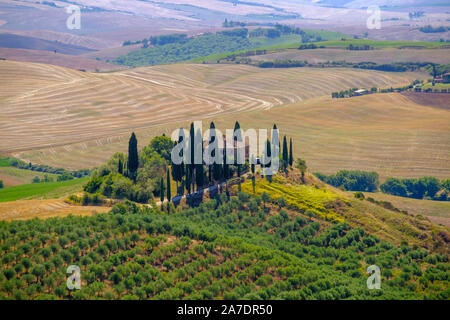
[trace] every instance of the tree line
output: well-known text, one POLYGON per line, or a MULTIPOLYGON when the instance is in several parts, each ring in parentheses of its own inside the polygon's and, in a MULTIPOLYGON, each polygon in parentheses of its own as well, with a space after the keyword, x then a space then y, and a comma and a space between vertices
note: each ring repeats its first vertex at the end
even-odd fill
POLYGON ((444 201, 450 200, 448 196, 450 189, 450 179, 445 179, 441 181, 434 177, 421 177, 423 178, 411 179, 388 178, 380 187, 382 192, 393 195, 418 199, 428 199, 444 201))
MULTIPOLYGON (((71 171, 63 168, 54 168, 50 166, 46 165, 34 164, 30 162, 25 162, 21 160, 14 158, 4 158, 3 160, 6 166, 10 166, 15 167, 19 169, 28 170, 47 173, 51 174, 55 174, 63 176, 64 174, 64 180, 69 180, 71 175, 72 178, 79 178, 90 175, 90 169, 83 169, 71 171)), ((57 181, 62 181, 61 179, 57 181)))
POLYGON ((443 201, 450 200, 448 196, 450 189, 450 179, 445 179, 441 181, 434 177, 425 177, 414 179, 387 178, 384 183, 380 185, 378 173, 374 172, 357 171, 346 170, 342 170, 334 174, 328 176, 321 173, 315 173, 313 174, 326 183, 338 188, 341 188, 348 191, 371 192, 375 192, 379 190, 384 193, 399 196, 420 199, 427 199, 443 201))

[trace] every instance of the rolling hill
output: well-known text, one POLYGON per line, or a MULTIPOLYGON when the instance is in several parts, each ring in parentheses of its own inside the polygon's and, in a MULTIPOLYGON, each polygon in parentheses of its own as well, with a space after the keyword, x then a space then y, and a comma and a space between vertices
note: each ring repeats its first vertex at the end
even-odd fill
POLYGON ((118 151, 125 151, 130 131, 136 131, 142 146, 162 131, 169 135, 173 129, 186 125, 188 120, 213 119, 221 128, 231 128, 238 117, 242 127, 270 128, 275 122, 283 129, 282 133, 293 137, 295 154, 307 160, 313 170, 329 174, 342 169, 375 170, 382 176, 416 177, 430 175, 445 179, 449 176, 448 111, 442 108, 428 107, 397 93, 372 95, 358 98, 333 100, 328 98, 331 91, 359 87, 388 87, 408 83, 425 75, 414 73, 389 73, 351 69, 264 69, 235 65, 218 65, 184 64, 142 68, 105 74, 91 74, 45 65, 1 61, 0 66, 9 76, 1 92, 3 116, 0 120, 2 133, 7 138, 0 149, 28 161, 73 169, 97 166, 118 151))
POLYGON ((347 69, 274 69, 270 70, 238 65, 193 65, 185 64, 143 68, 104 74, 85 73, 53 66, 7 61, 0 61, 0 72, 9 76, 2 79, 0 93, 2 114, 0 122, 3 139, 0 143, 0 149, 4 152, 15 152, 32 149, 65 145, 102 138, 109 138, 127 133, 132 130, 194 119, 201 119, 213 116, 253 110, 266 110, 286 104, 290 104, 329 94, 334 91, 353 87, 390 86, 397 84, 405 84, 423 76, 413 73, 388 73, 347 69))
POLYGON ((28 49, 55 52, 63 54, 73 55, 77 55, 94 51, 94 50, 80 46, 67 44, 56 41, 50 41, 32 37, 18 35, 16 34, 0 33, 0 47, 8 48, 23 49, 28 49))
POLYGON ((47 51, 22 49, 15 49, 0 47, 0 58, 17 61, 49 64, 77 70, 93 71, 98 70, 112 70, 123 69, 124 67, 111 64, 94 59, 90 59, 82 56, 76 56, 51 52, 47 51))
POLYGON ((322 49, 295 50, 285 50, 269 54, 252 57, 252 60, 260 61, 283 60, 298 60, 302 61, 306 60, 310 63, 321 63, 329 61, 343 61, 356 63, 363 62, 373 62, 378 64, 398 62, 429 62, 441 64, 450 64, 450 49, 388 49, 364 51, 352 51, 344 49, 336 49, 324 48, 322 49))

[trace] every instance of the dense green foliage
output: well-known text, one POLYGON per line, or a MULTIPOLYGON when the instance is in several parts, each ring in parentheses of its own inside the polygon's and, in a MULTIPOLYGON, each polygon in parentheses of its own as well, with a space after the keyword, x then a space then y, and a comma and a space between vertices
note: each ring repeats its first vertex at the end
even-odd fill
MULTIPOLYGON (((155 137, 152 142, 141 151, 140 156, 136 153, 134 157, 139 162, 135 163, 137 167, 135 171, 130 173, 129 167, 121 172, 119 164, 126 162, 129 157, 122 153, 115 153, 108 162, 97 169, 93 171, 92 178, 84 187, 84 191, 92 194, 98 193, 109 198, 120 199, 127 199, 143 203, 146 203, 154 197, 160 195, 161 189, 160 178, 164 176, 168 168, 169 162, 161 155, 167 155, 170 151, 173 145, 170 139, 166 137, 155 137), (161 148, 164 144, 166 148, 161 148)), ((133 143, 131 150, 136 150, 133 143)))
POLYGON ((261 68, 286 68, 309 67, 332 68, 340 67, 349 68, 355 68, 391 72, 423 71, 433 74, 433 66, 437 76, 446 73, 449 69, 449 65, 439 65, 427 62, 396 62, 384 64, 379 64, 372 62, 358 62, 358 63, 342 61, 330 61, 322 63, 308 63, 308 61, 294 60, 281 60, 265 61, 253 62, 248 58, 245 60, 235 60, 241 63, 245 63, 257 66, 261 68))
POLYGON ((139 166, 138 152, 137 145, 137 140, 134 132, 133 132, 129 140, 128 153, 127 172, 129 177, 135 181, 136 181, 137 170, 139 166))
POLYGON ((166 35, 154 36, 150 37, 149 41, 151 44, 156 46, 159 45, 159 46, 174 43, 183 43, 187 41, 187 35, 185 34, 168 34, 170 35, 166 35))
POLYGON ((205 35, 193 38, 189 38, 187 41, 180 43, 173 43, 134 51, 126 55, 123 55, 117 58, 116 63, 131 66, 137 66, 163 64, 178 62, 206 56, 218 53, 243 50, 252 48, 250 41, 245 38, 220 34, 205 34, 205 35))
POLYGON ((1 263, 0 286, 0 298, 28 299, 43 298, 76 299, 321 299, 449 299, 449 266, 448 257, 405 245, 398 247, 367 234, 360 228, 353 229, 344 223, 332 224, 289 213, 284 210, 261 205, 262 199, 242 193, 227 202, 225 194, 194 209, 186 209, 172 215, 162 214, 158 209, 140 208, 128 202, 117 206, 108 214, 99 214, 92 217, 72 217, 10 222, 0 222, 1 263), (380 290, 367 290, 365 268, 373 263, 381 267, 382 283, 380 290), (81 269, 82 290, 69 291, 66 287, 66 267, 77 264, 81 269))
POLYGON ((327 176, 319 173, 315 173, 316 176, 323 181, 335 187, 342 188, 349 191, 362 191, 373 192, 378 190, 379 182, 379 177, 376 172, 354 171, 342 170, 333 175, 327 176))
POLYGON ((420 199, 424 198, 438 200, 448 200, 448 183, 449 179, 443 180, 442 183, 435 177, 424 177, 417 179, 408 179, 388 178, 380 187, 382 192, 398 196, 420 199))
MULTIPOLYGON (((53 182, 54 180, 52 177, 46 174, 41 178, 40 178, 37 176, 36 176, 32 179, 32 183, 38 183, 45 182, 43 183, 53 182)), ((57 181, 61 181, 72 180, 73 178, 72 176, 72 179, 59 180, 57 181)))
POLYGON ((287 60, 274 60, 272 61, 262 61, 258 63, 258 67, 263 68, 292 68, 303 67, 307 65, 308 65, 307 61, 287 60))

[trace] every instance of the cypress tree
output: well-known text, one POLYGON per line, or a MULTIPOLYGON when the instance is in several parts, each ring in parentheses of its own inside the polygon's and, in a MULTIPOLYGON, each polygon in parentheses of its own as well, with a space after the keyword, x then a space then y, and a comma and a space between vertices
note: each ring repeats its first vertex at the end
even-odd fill
MULTIPOLYGON (((194 179, 194 175, 195 169, 194 171, 195 165, 195 145, 194 140, 195 142, 195 136, 194 125, 195 124, 191 123, 190 130, 189 139, 191 155, 190 154, 191 161, 190 168, 190 172, 191 178, 190 176, 190 181, 193 185, 194 179)), ((194 191, 194 188, 192 188, 192 191, 194 191)))
POLYGON ((118 172, 119 174, 123 174, 123 164, 121 159, 119 159, 118 164, 118 172))
MULTIPOLYGON (((215 170, 215 161, 213 165, 209 165, 208 170, 209 170, 208 174, 209 178, 209 183, 212 184, 213 178, 213 173, 215 170)), ((218 143, 215 141, 216 137, 211 134, 213 133, 211 131, 209 143, 210 145, 215 142, 218 143)), ((215 130, 215 126, 213 122, 211 122, 210 125, 210 130, 215 130)), ((217 150, 213 150, 211 154, 212 157, 215 157, 215 151, 217 150)), ((215 172, 214 175, 215 177, 215 172)))
POLYGON ((164 201, 164 181, 162 177, 161 176, 160 183, 160 198, 162 204, 164 201))
MULTIPOLYGON (((281 148, 281 142, 279 138, 279 131, 278 134, 278 149, 280 160, 282 156, 280 152, 281 148)), ((273 128, 274 134, 278 129, 277 128, 277 126, 278 125, 274 124, 273 128)), ((274 137, 272 137, 272 143, 274 143, 274 137)))
POLYGON ((293 165, 293 145, 292 138, 290 138, 290 142, 289 155, 289 166, 292 167, 293 165))
POLYGON ((223 151, 224 155, 223 156, 224 160, 223 169, 223 177, 224 179, 228 179, 229 167, 229 166, 227 162, 227 153, 226 149, 227 149, 226 145, 224 143, 224 147, 223 151))
POLYGON ((189 137, 189 142, 191 154, 190 156, 191 160, 190 166, 191 164, 191 169, 195 168, 194 167, 195 159, 194 154, 195 156, 195 146, 194 142, 195 138, 194 125, 195 124, 191 123, 189 137))
POLYGON ((192 178, 190 166, 187 166, 186 164, 186 190, 189 195, 191 192, 191 182, 192 184, 191 176, 192 178))
MULTIPOLYGON (((213 165, 213 177, 215 181, 220 181, 223 177, 223 163, 216 163, 216 161, 213 165)), ((223 137, 217 137, 217 139, 222 139, 223 142, 223 137)), ((226 148, 225 144, 223 150, 225 150, 225 146, 226 148)))
MULTIPOLYGON (((264 156, 264 159, 270 159, 271 155, 271 143, 268 138, 266 142, 266 148, 264 156)), ((266 168, 271 167, 271 160, 269 160, 267 164, 265 166, 266 168)))
POLYGON ((240 129, 240 125, 238 121, 236 121, 234 129, 234 143, 233 148, 234 146, 234 164, 237 165, 238 173, 239 177, 240 175, 241 167, 242 165, 238 163, 238 150, 237 145, 238 147, 238 143, 242 142, 243 137, 242 137, 240 129))
POLYGON ((196 164, 195 172, 195 176, 196 180, 195 180, 197 187, 197 191, 201 189, 204 185, 204 174, 203 165, 199 164, 196 164))
POLYGON ((171 189, 170 172, 168 168, 167 173, 167 180, 166 184, 167 188, 166 191, 167 189, 167 197, 169 203, 171 200, 171 189))
POLYGON ((136 179, 137 171, 139 164, 138 154, 137 145, 137 141, 134 131, 131 136, 129 141, 128 156, 128 169, 130 176, 130 177, 134 182, 136 179))
POLYGON ((283 141, 282 162, 283 168, 285 170, 286 170, 288 165, 289 160, 288 151, 287 140, 286 136, 284 136, 283 141))

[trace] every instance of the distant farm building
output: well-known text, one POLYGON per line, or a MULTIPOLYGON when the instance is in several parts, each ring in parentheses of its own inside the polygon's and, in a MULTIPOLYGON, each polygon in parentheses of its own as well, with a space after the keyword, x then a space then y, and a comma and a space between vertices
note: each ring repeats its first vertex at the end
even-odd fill
POLYGON ((445 74, 440 77, 435 78, 434 81, 436 83, 450 83, 450 73, 447 73, 445 74))
POLYGON ((364 89, 358 89, 360 90, 356 90, 353 95, 356 96, 360 96, 365 95, 369 93, 368 90, 364 89))

